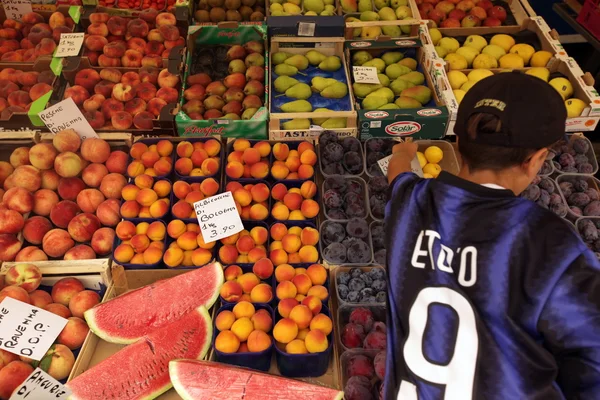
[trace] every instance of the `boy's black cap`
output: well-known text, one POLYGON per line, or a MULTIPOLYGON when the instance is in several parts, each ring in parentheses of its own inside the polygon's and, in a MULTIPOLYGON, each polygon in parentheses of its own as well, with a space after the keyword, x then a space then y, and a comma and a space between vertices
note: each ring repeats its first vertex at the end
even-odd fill
POLYGON ((563 98, 553 87, 546 82, 536 77, 515 71, 510 73, 500 73, 483 79, 475 84, 464 97, 459 107, 456 124, 454 130, 459 139, 475 143, 496 146, 537 149, 545 147, 565 138, 565 124, 567 117, 567 113, 563 98), (467 126, 469 118, 475 113, 486 113, 496 115, 501 120, 501 133, 478 133, 475 139, 467 136, 467 126))

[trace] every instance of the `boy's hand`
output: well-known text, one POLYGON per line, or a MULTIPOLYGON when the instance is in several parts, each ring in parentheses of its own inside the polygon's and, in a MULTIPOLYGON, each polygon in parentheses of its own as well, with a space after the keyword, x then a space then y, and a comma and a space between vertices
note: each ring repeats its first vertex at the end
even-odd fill
POLYGON ((388 170, 387 174, 389 184, 400 174, 406 172, 411 171, 411 162, 416 155, 419 146, 415 143, 399 143, 393 147, 393 154, 388 166, 388 170))

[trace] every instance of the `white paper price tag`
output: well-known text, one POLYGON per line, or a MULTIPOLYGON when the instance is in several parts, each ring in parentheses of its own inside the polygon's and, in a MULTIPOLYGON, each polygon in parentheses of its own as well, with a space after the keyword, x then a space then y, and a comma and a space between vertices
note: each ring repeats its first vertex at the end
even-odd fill
POLYGON ((32 12, 31 0, 3 0, 2 3, 5 13, 6 19, 21 20, 23 15, 32 12))
POLYGON ((15 390, 9 400, 48 400, 67 399, 72 393, 71 391, 55 379, 39 368, 36 368, 24 382, 15 390))
MULTIPOLYGON (((411 171, 421 178, 423 177, 423 172, 417 157, 415 157, 411 162, 411 171)), ((378 164, 384 175, 387 176, 387 172, 390 160, 391 160, 392 156, 393 155, 391 155, 379 160, 378 159, 378 164)))
POLYGON ((243 230, 244 227, 236 207, 235 201, 231 192, 226 192, 202 200, 194 203, 194 207, 204 241, 208 243, 230 236, 243 230))
POLYGON ((84 33, 61 33, 59 44, 54 54, 54 57, 65 57, 76 56, 78 55, 84 40, 84 33))
POLYGON ((90 125, 74 102, 72 98, 68 98, 46 109, 38 114, 40 118, 53 134, 66 129, 74 129, 83 140, 92 137, 99 137, 90 125))
POLYGON ((67 323, 66 319, 37 307, 7 297, 0 304, 0 348, 17 355, 26 357, 36 360, 41 360, 67 323))
POLYGON ((299 22, 298 27, 298 36, 309 36, 311 37, 315 35, 315 30, 316 24, 313 22, 299 22))
POLYGON ((377 67, 371 67, 353 66, 353 73, 354 81, 357 83, 380 84, 379 79, 377 75, 377 67))

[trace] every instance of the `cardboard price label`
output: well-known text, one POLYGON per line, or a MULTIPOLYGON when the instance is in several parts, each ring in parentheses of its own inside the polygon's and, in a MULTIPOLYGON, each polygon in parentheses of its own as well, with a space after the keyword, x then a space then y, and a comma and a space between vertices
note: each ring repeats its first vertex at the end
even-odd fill
POLYGON ((54 57, 63 57, 76 56, 78 55, 84 40, 84 33, 61 33, 59 44, 54 54, 54 57))
POLYGON ((19 387, 15 390, 9 400, 34 400, 67 399, 72 393, 71 391, 55 379, 39 368, 36 368, 19 387))
POLYGON ((92 137, 99 137, 90 125, 74 102, 72 98, 68 98, 46 109, 38 114, 39 117, 52 133, 57 133, 66 129, 74 129, 83 140, 92 137))
MULTIPOLYGON (((411 171, 421 178, 423 178, 423 172, 418 159, 416 156, 411 162, 411 171)), ((384 175, 385 176, 387 176, 387 174, 389 163, 392 157, 392 155, 391 155, 379 160, 378 159, 378 164, 384 175)))
POLYGON ((25 14, 32 12, 31 0, 3 0, 2 3, 5 13, 7 19, 19 20, 20 21, 25 14))
POLYGON ((307 36, 311 37, 315 35, 315 31, 316 23, 312 22, 299 22, 298 25, 298 36, 307 36))
POLYGON ((244 228, 231 192, 226 192, 202 200, 194 203, 194 207, 204 241, 208 243, 230 236, 243 230, 244 228))
POLYGON ((65 326, 69 320, 34 306, 7 297, 0 304, 0 348, 14 354, 27 357, 37 361, 41 360, 65 326))
POLYGON ((372 67, 353 66, 353 73, 354 81, 357 83, 380 84, 379 79, 377 75, 377 68, 372 67))

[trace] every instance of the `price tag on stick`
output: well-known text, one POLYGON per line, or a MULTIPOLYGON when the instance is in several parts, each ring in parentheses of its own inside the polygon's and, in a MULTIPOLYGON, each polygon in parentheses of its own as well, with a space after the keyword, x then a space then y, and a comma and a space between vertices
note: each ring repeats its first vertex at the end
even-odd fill
POLYGON ((226 192, 202 200, 194 203, 194 207, 204 241, 208 243, 230 236, 243 230, 244 227, 238 212, 233 196, 231 192, 226 192))
POLYGON ((72 393, 71 391, 55 379, 39 368, 36 368, 26 379, 13 393, 9 400, 28 400, 32 399, 36 400, 67 399, 72 393))
POLYGON ((53 57, 64 57, 77 56, 82 46, 84 39, 84 33, 64 33, 60 35, 60 40, 53 57))
POLYGON ((7 297, 0 304, 0 348, 17 355, 27 357, 37 361, 41 360, 65 326, 68 320, 42 309, 20 301, 7 297))
POLYGON ((90 125, 77 106, 74 102, 72 98, 68 98, 46 109, 38 114, 40 118, 53 134, 66 129, 74 129, 83 140, 92 137, 99 137, 90 125))
POLYGON ((7 19, 19 20, 20 21, 25 14, 32 12, 31 0, 2 0, 2 4, 5 12, 6 18, 7 19))
POLYGON ((377 68, 372 67, 353 66, 353 73, 354 81, 357 83, 380 84, 379 79, 377 75, 377 68))

